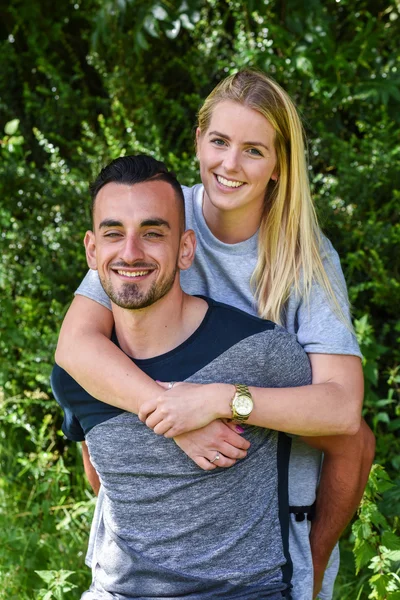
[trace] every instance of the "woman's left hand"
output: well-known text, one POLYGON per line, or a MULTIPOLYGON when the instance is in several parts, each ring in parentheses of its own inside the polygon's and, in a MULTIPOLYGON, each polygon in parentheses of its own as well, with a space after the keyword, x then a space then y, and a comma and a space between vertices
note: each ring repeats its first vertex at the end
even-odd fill
POLYGON ((143 422, 157 434, 170 438, 180 435, 186 432, 198 429, 219 418, 230 418, 230 401, 234 393, 234 386, 227 384, 211 384, 175 383, 171 389, 168 383, 156 382, 167 390, 155 399, 142 404, 138 413, 139 419, 143 422))

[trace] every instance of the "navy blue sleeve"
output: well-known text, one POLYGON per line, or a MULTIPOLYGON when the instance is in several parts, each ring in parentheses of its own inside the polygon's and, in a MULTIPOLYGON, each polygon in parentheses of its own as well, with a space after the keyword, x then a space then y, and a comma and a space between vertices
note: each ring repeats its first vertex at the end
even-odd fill
POLYGON ((50 381, 54 396, 64 413, 64 418, 62 426, 62 430, 68 439, 78 442, 85 440, 84 432, 79 421, 69 406, 67 401, 65 395, 60 375, 61 375, 62 370, 57 364, 53 368, 50 381))

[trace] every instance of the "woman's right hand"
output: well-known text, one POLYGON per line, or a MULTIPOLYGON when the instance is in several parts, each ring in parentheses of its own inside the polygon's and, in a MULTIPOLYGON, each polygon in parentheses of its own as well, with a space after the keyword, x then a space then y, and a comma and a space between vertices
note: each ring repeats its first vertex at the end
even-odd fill
POLYGON ((243 431, 242 426, 219 420, 214 420, 206 426, 180 435, 173 438, 175 442, 201 469, 209 471, 213 470, 217 467, 230 467, 234 465, 238 459, 245 458, 250 444, 247 440, 240 435, 243 431), (220 458, 213 463, 209 462, 214 459, 218 452, 220 458))

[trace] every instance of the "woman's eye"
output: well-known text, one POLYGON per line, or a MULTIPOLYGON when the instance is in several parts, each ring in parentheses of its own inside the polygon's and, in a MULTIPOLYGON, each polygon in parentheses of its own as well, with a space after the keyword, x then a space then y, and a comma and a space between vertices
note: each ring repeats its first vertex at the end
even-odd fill
POLYGON ((263 156, 262 152, 260 151, 256 148, 249 148, 248 153, 255 156, 263 156))
POLYGON ((226 142, 223 139, 217 138, 211 140, 211 143, 217 146, 224 146, 226 142))

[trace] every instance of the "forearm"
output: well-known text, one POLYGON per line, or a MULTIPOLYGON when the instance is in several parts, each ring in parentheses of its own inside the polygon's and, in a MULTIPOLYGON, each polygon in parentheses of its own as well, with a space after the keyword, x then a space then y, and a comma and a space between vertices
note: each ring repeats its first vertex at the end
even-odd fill
POLYGON ((254 408, 248 421, 250 424, 298 435, 311 436, 354 434, 358 431, 361 417, 361 409, 352 399, 351 395, 339 384, 331 382, 293 388, 250 388, 254 399, 254 408))
POLYGON ((140 402, 151 398, 160 394, 160 387, 149 377, 138 368, 119 348, 103 335, 90 333, 90 335, 81 334, 77 341, 77 345, 74 355, 73 363, 61 365, 79 384, 94 397, 102 401, 117 407, 138 414, 140 402))
POLYGON ((64 320, 61 330, 55 357, 58 364, 63 368, 86 390, 94 397, 102 401, 120 408, 137 414, 140 403, 159 394, 161 390, 157 384, 140 370, 110 339, 113 326, 113 319, 111 311, 92 301, 82 297, 76 297, 73 302, 64 320))
POLYGON ((373 434, 363 420, 357 436, 342 436, 334 438, 316 438, 305 441, 314 447, 324 450, 324 459, 317 496, 315 517, 312 523, 310 541, 315 569, 323 573, 325 569, 331 553, 340 536, 352 518, 358 507, 364 491, 374 456, 375 444, 373 434))
POLYGON ((95 495, 98 496, 99 491, 100 487, 100 480, 96 470, 92 465, 86 442, 82 442, 82 455, 85 473, 95 495))
MULTIPOLYGON (((311 436, 339 435, 350 432, 354 434, 358 431, 361 416, 356 404, 341 386, 332 382, 293 388, 268 388, 248 387, 254 399, 254 406, 247 423, 253 425, 298 435, 311 436)), ((235 389, 233 385, 217 384, 210 384, 207 394, 214 399, 214 418, 228 419, 232 417, 230 402, 234 394, 235 389)))

